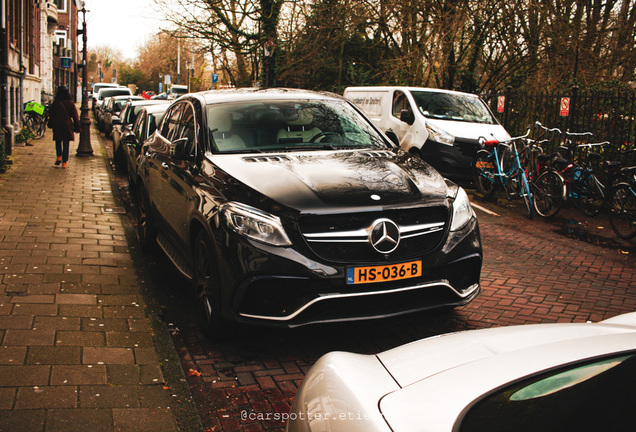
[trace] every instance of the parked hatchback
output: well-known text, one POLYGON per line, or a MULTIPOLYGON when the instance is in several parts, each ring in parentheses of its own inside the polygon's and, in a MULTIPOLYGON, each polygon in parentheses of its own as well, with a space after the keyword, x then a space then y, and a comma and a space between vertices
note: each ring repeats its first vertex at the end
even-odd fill
POLYGON ((465 192, 420 159, 399 149, 347 100, 337 96, 297 90, 275 89, 264 90, 246 89, 197 93, 183 96, 170 106, 156 132, 144 144, 139 163, 138 185, 141 213, 138 236, 146 249, 157 243, 186 278, 191 280, 208 328, 217 331, 225 320, 293 327, 313 323, 385 317, 442 306, 466 304, 479 293, 482 253, 478 224, 465 192))

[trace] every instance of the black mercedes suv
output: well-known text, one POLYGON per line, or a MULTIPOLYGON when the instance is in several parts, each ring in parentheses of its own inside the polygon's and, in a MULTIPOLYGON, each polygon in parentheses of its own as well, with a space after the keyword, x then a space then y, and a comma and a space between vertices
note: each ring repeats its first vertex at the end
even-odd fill
POLYGON ((442 306, 466 304, 479 293, 482 250, 477 220, 464 190, 441 176, 423 160, 401 150, 392 140, 377 129, 352 103, 336 95, 286 89, 242 89, 196 93, 183 96, 169 107, 155 133, 147 140, 141 152, 138 187, 141 212, 139 235, 142 246, 149 249, 158 244, 193 287, 208 328, 217 331, 226 320, 293 327, 313 323, 379 318, 442 306))

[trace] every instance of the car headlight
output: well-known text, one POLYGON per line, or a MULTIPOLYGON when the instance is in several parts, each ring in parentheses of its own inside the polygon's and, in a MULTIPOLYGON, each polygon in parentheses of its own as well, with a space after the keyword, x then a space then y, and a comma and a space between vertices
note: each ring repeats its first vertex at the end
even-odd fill
POLYGON ((429 135, 429 139, 436 142, 452 146, 454 143, 454 136, 450 134, 438 127, 427 122, 426 127, 429 135))
POLYGON ((456 231, 464 227, 475 215, 474 211, 471 206, 467 195, 463 188, 459 188, 453 204, 453 213, 451 227, 451 231, 456 231))
POLYGON ((291 242, 286 234, 281 222, 278 217, 249 206, 236 202, 232 202, 222 206, 221 213, 226 224, 231 230, 238 234, 249 238, 253 240, 275 246, 286 246, 291 245, 291 242))

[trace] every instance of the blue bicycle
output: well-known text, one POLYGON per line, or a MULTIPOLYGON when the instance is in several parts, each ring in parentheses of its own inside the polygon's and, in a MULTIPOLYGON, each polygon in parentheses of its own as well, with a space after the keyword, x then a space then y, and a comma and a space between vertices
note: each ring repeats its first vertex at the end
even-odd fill
POLYGON ((483 142, 486 148, 478 151, 473 161, 473 179, 476 186, 481 193, 489 195, 495 192, 501 186, 510 196, 522 196, 529 218, 533 218, 533 206, 532 197, 525 169, 522 167, 516 145, 517 141, 525 139, 529 134, 529 130, 526 135, 503 141, 491 140, 483 142), (504 147, 512 157, 502 159, 499 154, 499 147, 504 147))

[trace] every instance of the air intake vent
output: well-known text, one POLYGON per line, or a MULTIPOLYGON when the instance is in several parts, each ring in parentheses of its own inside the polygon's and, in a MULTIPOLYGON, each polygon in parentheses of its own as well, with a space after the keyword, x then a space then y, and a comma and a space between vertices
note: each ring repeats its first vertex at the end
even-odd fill
POLYGON ((273 162, 288 162, 292 159, 286 156, 258 156, 256 157, 247 157, 243 158, 244 161, 250 163, 273 162))

